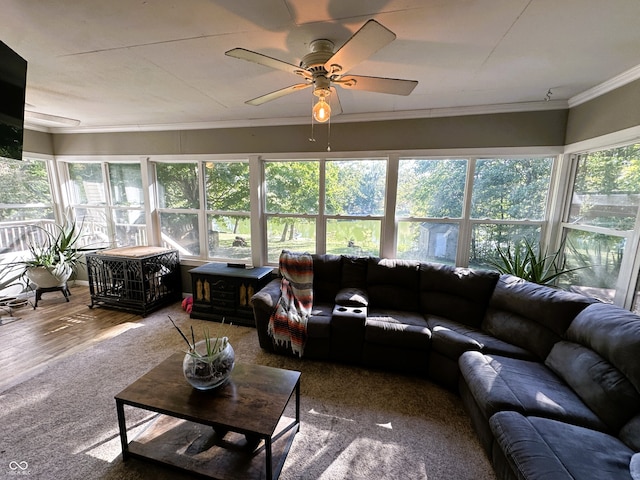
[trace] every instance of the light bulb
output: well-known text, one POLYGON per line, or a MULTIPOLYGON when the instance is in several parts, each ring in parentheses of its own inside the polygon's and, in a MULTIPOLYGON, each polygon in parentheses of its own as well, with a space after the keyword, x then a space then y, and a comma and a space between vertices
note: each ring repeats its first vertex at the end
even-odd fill
POLYGON ((324 97, 320 97, 318 101, 314 106, 312 111, 314 119, 319 123, 323 123, 329 120, 331 112, 331 109, 329 105, 324 99, 324 97))

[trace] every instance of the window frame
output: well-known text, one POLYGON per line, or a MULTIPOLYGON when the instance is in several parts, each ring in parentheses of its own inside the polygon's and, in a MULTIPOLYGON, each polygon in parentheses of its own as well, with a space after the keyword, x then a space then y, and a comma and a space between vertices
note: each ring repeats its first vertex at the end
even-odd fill
POLYGON ((640 143, 640 137, 636 136, 627 138, 618 142, 606 143, 605 139, 600 139, 567 147, 567 151, 563 157, 565 182, 561 194, 562 200, 561 202, 556 245, 559 247, 570 231, 575 231, 606 235, 620 238, 625 240, 625 248, 617 280, 615 284, 615 291, 613 299, 613 304, 640 314, 640 301, 636 288, 640 283, 640 207, 637 213, 633 230, 618 230, 611 228, 585 224, 575 224, 569 222, 573 194, 581 155, 587 155, 594 152, 612 150, 634 144, 640 143))
MULTIPOLYGON (((473 190, 475 186, 474 179, 478 160, 495 159, 515 160, 533 158, 550 158, 552 162, 550 169, 550 176, 547 197, 551 199, 551 194, 555 180, 557 167, 559 160, 557 153, 547 152, 535 152, 515 154, 494 154, 488 153, 469 155, 458 155, 436 156, 423 155, 418 158, 416 155, 399 157, 398 161, 407 160, 438 160, 442 161, 453 160, 467 160, 467 168, 463 194, 462 216, 458 218, 450 217, 421 217, 399 216, 395 217, 395 239, 394 247, 397 247, 398 222, 433 223, 449 223, 458 225, 458 243, 456 252, 455 265, 467 268, 470 264, 471 245, 474 227, 478 225, 520 225, 540 228, 540 235, 539 242, 543 250, 548 244, 548 225, 553 206, 552 201, 547 201, 542 220, 528 220, 477 218, 471 217, 473 190)), ((394 249, 394 255, 397 255, 397 249, 394 249)))
MULTIPOLYGON (((72 158, 60 158, 57 162, 59 178, 61 179, 62 193, 64 200, 65 207, 72 210, 75 214, 79 209, 98 210, 103 211, 105 218, 105 228, 108 241, 108 247, 112 248, 118 246, 115 211, 138 211, 146 217, 145 226, 143 230, 146 244, 150 244, 152 232, 148 219, 149 200, 148 193, 148 182, 145 182, 145 171, 139 158, 97 157, 74 157, 72 158), (114 205, 112 199, 111 179, 109 173, 109 166, 118 164, 125 164, 140 165, 143 197, 143 204, 136 206, 128 206, 114 205), (76 201, 72 192, 72 182, 68 166, 72 164, 99 164, 104 188, 105 200, 104 204, 83 204, 76 201)), ((102 244, 91 243, 87 246, 91 248, 106 247, 102 244)))

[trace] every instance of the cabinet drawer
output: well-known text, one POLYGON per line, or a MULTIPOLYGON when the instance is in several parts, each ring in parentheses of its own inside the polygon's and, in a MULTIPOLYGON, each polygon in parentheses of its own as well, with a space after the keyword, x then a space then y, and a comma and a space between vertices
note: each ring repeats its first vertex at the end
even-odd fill
POLYGON ((236 304, 236 303, 234 299, 227 299, 213 298, 211 302, 211 304, 215 307, 221 306, 222 307, 235 308, 236 304))
POLYGON ((218 279, 214 278, 210 280, 211 288, 214 291, 234 291, 236 287, 235 283, 229 281, 224 279, 218 279))
POLYGON ((234 307, 230 308, 221 306, 214 306, 213 308, 213 312, 220 315, 228 314, 229 315, 235 315, 236 312, 234 307))
POLYGON ((231 291, 221 291, 216 289, 211 292, 211 295, 212 301, 220 300, 224 300, 235 301, 236 297, 236 294, 235 290, 231 291))

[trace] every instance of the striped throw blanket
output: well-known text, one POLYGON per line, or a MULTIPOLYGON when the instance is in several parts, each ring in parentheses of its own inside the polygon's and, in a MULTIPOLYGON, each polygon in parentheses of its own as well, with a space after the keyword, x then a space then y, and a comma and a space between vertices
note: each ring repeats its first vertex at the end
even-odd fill
POLYGON ((307 253, 293 253, 283 249, 279 261, 279 270, 282 277, 281 286, 281 296, 276 307, 269 320, 268 332, 278 345, 290 345, 294 354, 302 357, 307 335, 307 321, 312 309, 313 301, 313 263, 311 255, 307 253))

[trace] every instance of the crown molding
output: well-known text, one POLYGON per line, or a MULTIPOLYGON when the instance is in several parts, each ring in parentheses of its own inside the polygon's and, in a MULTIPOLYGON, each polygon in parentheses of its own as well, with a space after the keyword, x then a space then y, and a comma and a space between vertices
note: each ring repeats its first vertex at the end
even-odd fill
POLYGON ((569 99, 568 104, 569 108, 572 108, 586 102, 596 98, 632 82, 640 78, 640 64, 598 85, 572 97, 569 99))

